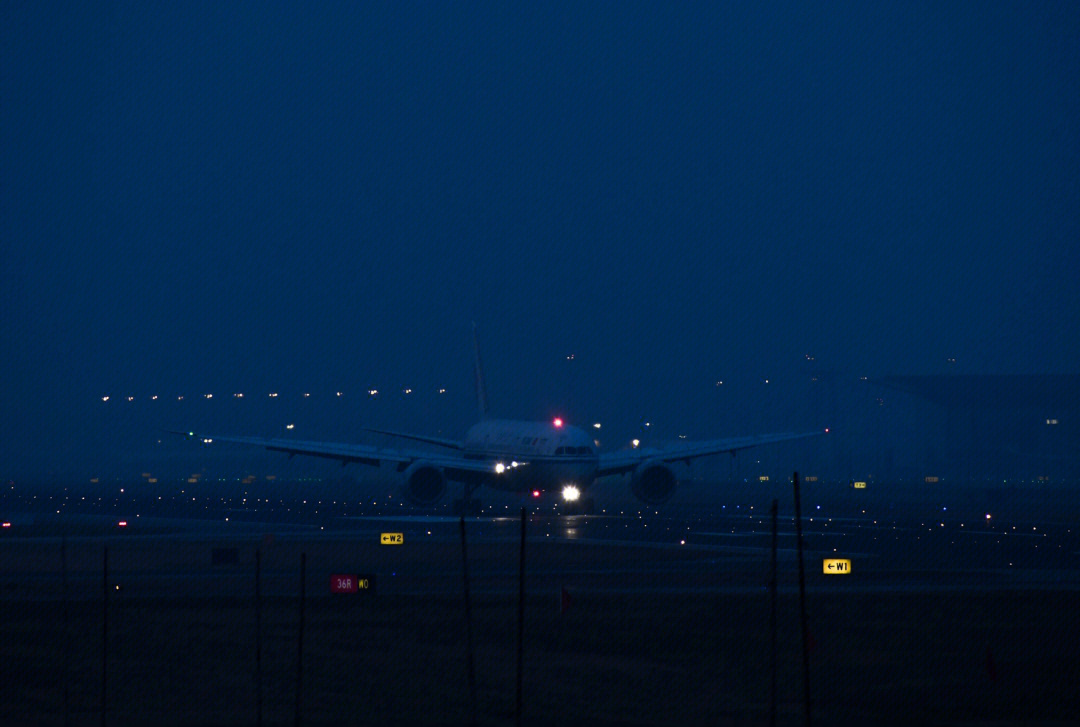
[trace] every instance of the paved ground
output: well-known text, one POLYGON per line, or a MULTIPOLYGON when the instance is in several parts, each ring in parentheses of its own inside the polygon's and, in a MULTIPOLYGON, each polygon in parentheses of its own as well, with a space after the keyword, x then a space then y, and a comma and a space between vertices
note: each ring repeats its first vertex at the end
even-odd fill
MULTIPOLYGON (((267 722, 291 723, 294 719, 301 553, 306 557, 302 715, 312 723, 468 723, 470 711, 459 520, 448 516, 344 513, 324 507, 318 516, 253 521, 260 514, 224 508, 209 519, 177 518, 147 506, 120 529, 117 516, 86 511, 4 510, 10 525, 0 536, 4 680, 0 721, 64 724, 65 707, 75 723, 100 723, 104 615, 108 618, 105 685, 108 723, 254 724, 260 691, 267 722), (374 575, 373 590, 363 594, 331 594, 332 574, 374 575), (254 600, 256 552, 260 562, 261 611, 254 600), (403 533, 402 545, 381 545, 384 532, 403 533), (104 550, 110 569, 103 589, 104 550)), ((804 537, 814 712, 825 723, 1067 720, 1080 711, 1077 608, 1080 604, 1080 538, 1068 518, 997 510, 988 520, 981 507, 853 501, 814 503, 805 505, 804 537), (851 560, 849 575, 825 575, 825 558, 851 560)), ((525 717, 527 722, 639 724, 766 723, 769 710, 769 578, 771 522, 766 506, 737 503, 669 511, 612 510, 595 516, 562 517, 531 512, 526 527, 525 717)), ((508 514, 466 520, 480 723, 513 722, 520 519, 508 514)), ((802 708, 795 535, 789 514, 779 529, 778 695, 781 723, 798 723, 802 708)))

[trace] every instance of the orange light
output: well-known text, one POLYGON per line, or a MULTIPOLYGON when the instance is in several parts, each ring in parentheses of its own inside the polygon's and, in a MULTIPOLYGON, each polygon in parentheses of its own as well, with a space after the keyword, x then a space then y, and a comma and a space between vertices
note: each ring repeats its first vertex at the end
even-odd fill
POLYGON ((554 426, 558 428, 563 426, 563 420, 560 418, 555 418, 553 421, 554 426))

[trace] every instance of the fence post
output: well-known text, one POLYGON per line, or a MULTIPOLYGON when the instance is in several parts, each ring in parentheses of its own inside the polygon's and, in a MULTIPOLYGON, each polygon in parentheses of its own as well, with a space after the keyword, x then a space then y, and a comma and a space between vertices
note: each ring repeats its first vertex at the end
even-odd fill
POLYGON ((468 668, 467 674, 471 709, 470 724, 475 725, 477 721, 477 693, 474 660, 474 652, 469 581, 465 523, 464 516, 460 516, 460 523, 461 547, 462 552, 463 574, 464 602, 467 632, 468 668))
POLYGON ((103 549, 103 566, 102 593, 103 597, 102 604, 103 608, 102 631, 102 675, 100 721, 101 727, 106 727, 107 682, 108 670, 108 549, 106 545, 103 549))
POLYGON ((523 710, 522 699, 523 665, 523 642, 525 599, 525 553, 526 519, 526 509, 523 505, 520 516, 521 520, 520 528, 521 534, 519 565, 519 589, 518 612, 516 699, 515 716, 515 721, 518 727, 522 724, 522 714, 523 710))
POLYGON ((777 612, 778 588, 777 577, 778 515, 778 499, 773 499, 771 509, 771 557, 770 590, 771 597, 770 612, 770 631, 771 635, 770 664, 771 676, 770 727, 775 727, 777 712, 777 612))
POLYGON ((256 628, 256 692, 257 726, 262 727, 263 718, 262 701, 261 656, 262 651, 261 628, 261 550, 257 547, 255 553, 255 606, 256 628))
POLYGON ((305 613, 306 587, 306 553, 301 553, 300 593, 298 638, 297 647, 296 682, 295 699, 295 714, 294 723, 295 727, 300 727, 302 720, 302 710, 303 660, 303 644, 305 613))
POLYGON ((804 566, 800 492, 798 472, 794 472, 793 476, 795 519, 797 534, 797 540, 799 567, 800 616, 803 646, 803 678, 805 723, 808 727, 811 723, 811 703, 809 673, 809 637, 805 599, 805 566, 804 566))

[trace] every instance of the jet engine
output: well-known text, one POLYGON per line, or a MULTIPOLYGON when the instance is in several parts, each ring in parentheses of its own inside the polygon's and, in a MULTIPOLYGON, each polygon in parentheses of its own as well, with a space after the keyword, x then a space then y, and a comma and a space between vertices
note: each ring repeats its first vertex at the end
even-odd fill
POLYGON ((403 494, 407 501, 415 505, 424 506, 429 506, 434 504, 443 497, 447 488, 447 480, 442 470, 434 465, 421 461, 414 461, 404 472, 403 494))
POLYGON ((651 459, 643 462, 636 467, 632 474, 631 490, 637 498, 651 505, 658 505, 667 501, 673 495, 677 482, 676 475, 669 466, 659 459, 651 459))

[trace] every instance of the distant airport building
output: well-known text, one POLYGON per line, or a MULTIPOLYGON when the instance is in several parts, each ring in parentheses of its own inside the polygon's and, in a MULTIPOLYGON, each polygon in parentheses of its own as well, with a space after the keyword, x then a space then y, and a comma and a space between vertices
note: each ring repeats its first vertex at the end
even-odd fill
POLYGON ((873 379, 870 383, 911 396, 911 405, 925 411, 924 450, 919 459, 929 481, 936 479, 962 483, 996 485, 1075 482, 1080 478, 1080 374, 1061 375, 963 375, 889 376, 873 379))

